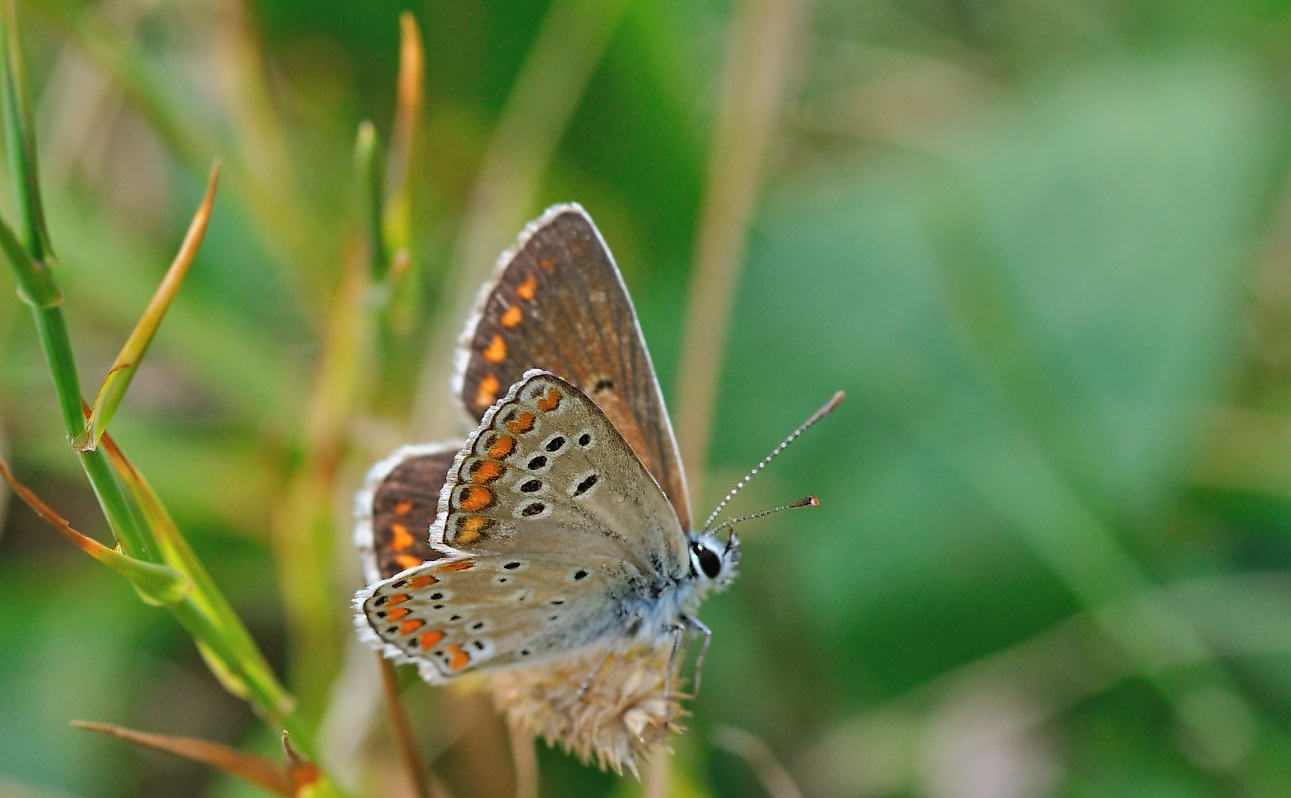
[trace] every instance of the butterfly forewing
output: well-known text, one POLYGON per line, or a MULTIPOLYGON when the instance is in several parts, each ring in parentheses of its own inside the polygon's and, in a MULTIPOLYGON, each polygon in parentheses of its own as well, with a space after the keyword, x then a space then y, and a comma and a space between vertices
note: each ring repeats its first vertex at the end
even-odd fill
POLYGON ((630 561, 639 571, 663 577, 683 574, 686 567, 685 536, 671 505, 604 413, 579 388, 553 374, 536 370, 526 373, 484 418, 452 465, 441 501, 441 514, 431 531, 431 541, 446 551, 474 554, 589 554, 630 561))
POLYGON ((663 489, 684 529, 690 527, 689 506, 681 463, 660 390, 630 298, 604 241, 586 213, 577 204, 554 207, 527 229, 514 249, 503 255, 496 279, 485 287, 462 341, 463 355, 458 384, 459 397, 472 417, 478 419, 530 368, 553 371, 579 386, 595 401, 663 489))
POLYGON ((433 682, 447 681, 474 670, 535 663, 569 653, 624 631, 629 621, 617 613, 624 597, 615 592, 641 578, 632 566, 620 560, 570 551, 560 554, 460 557, 428 562, 378 583, 359 596, 362 614, 390 657, 420 664, 423 676, 433 682))

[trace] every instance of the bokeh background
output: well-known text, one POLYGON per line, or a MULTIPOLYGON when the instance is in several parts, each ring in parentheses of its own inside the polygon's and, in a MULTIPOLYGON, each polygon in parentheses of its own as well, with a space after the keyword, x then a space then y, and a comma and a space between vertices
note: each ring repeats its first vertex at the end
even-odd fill
MULTIPOLYGON (((359 575, 348 541, 351 496, 368 465, 401 443, 463 434, 447 390, 451 344, 477 286, 524 223, 553 202, 579 200, 596 219, 626 276, 695 477, 700 518, 749 466, 838 388, 849 400, 759 477, 734 505, 745 512, 815 492, 823 506, 748 525, 742 577, 701 613, 715 633, 701 691, 658 795, 794 795, 775 770, 808 796, 1246 796, 1291 794, 1291 199, 1287 186, 1291 89, 1291 4, 1283 2, 848 0, 457 2, 19 1, 57 269, 86 391, 96 387, 171 259, 217 155, 225 170, 208 238, 111 431, 158 491, 317 726, 328 769, 361 794, 401 794, 370 659, 351 640, 348 601, 359 575), (380 342, 380 367, 327 374, 348 337, 340 301, 363 240, 363 203, 352 152, 361 119, 390 140, 399 62, 399 11, 411 10, 425 45, 425 99, 409 161, 411 258, 380 342)), ((74 717, 209 739, 272 755, 276 741, 242 702, 225 694, 174 620, 9 500, 0 543, 0 796, 257 795, 207 769, 68 727, 74 717)), ((106 528, 65 439, 49 377, 26 308, 0 301, 0 420, 5 456, 19 476, 81 529, 106 540, 106 528)), ((405 692, 425 754, 454 795, 511 795, 507 738, 482 696, 429 689, 410 680, 405 692)), ((643 789, 540 748, 543 795, 636 795, 643 789)))

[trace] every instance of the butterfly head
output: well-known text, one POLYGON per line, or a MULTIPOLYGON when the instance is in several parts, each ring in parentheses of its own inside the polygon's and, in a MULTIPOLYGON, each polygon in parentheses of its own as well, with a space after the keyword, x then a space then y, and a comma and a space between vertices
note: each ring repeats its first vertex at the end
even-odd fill
POLYGON ((691 575, 710 589, 721 589, 730 583, 736 574, 740 558, 739 538, 732 533, 724 541, 711 532, 707 532, 691 538, 689 548, 691 575))

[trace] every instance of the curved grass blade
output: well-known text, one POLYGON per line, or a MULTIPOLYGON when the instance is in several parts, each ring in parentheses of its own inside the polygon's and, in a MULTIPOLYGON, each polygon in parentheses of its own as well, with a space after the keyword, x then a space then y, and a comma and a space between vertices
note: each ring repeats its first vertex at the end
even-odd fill
POLYGON ((129 491, 156 540, 164 561, 188 577, 195 587, 191 595, 192 602, 204 617, 208 618, 222 645, 218 648, 196 635, 194 639, 211 672, 229 692, 252 702, 277 723, 291 729, 298 729, 298 720, 294 712, 296 701, 280 683, 242 621, 183 536, 163 503, 143 474, 128 459, 110 435, 105 433, 102 442, 104 450, 129 491))
POLYGON ((291 798, 299 795, 297 785, 289 773, 289 768, 267 759, 247 754, 227 746, 202 739, 142 732, 106 723, 73 720, 71 726, 107 735, 205 765, 258 786, 276 795, 291 798))
POLYGON ((0 474, 17 496, 21 499, 43 520, 52 526, 79 548, 100 562, 128 579, 145 602, 158 606, 174 607, 192 592, 193 584, 183 573, 171 567, 148 562, 131 557, 114 548, 110 548, 76 530, 60 515, 23 484, 15 478, 4 462, 0 459, 0 474))
POLYGON ((84 431, 72 444, 79 450, 93 450, 97 447, 112 417, 123 398, 165 315, 185 278, 204 236, 209 220, 219 176, 220 166, 217 160, 211 169, 204 199, 194 215, 185 237, 175 258, 140 319, 121 350, 100 387, 84 431))

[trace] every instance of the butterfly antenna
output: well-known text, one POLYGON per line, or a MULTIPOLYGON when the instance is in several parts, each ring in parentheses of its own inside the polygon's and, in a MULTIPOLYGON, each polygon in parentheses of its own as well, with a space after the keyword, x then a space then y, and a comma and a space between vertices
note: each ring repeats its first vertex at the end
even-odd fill
MULTIPOLYGON (((723 509, 740 490, 773 459, 785 449, 804 432, 839 406, 845 397, 844 392, 839 391, 824 405, 788 436, 738 482, 721 501, 706 520, 703 529, 708 529, 723 509)), ((810 502, 806 499, 722 524, 723 527, 739 521, 748 520, 787 509, 819 503, 812 496, 810 502)))
POLYGON ((793 502, 753 513, 726 520, 710 531, 715 534, 724 529, 732 529, 736 524, 746 521, 753 520, 780 513, 787 510, 812 506, 817 506, 821 503, 816 496, 807 496, 793 502))

